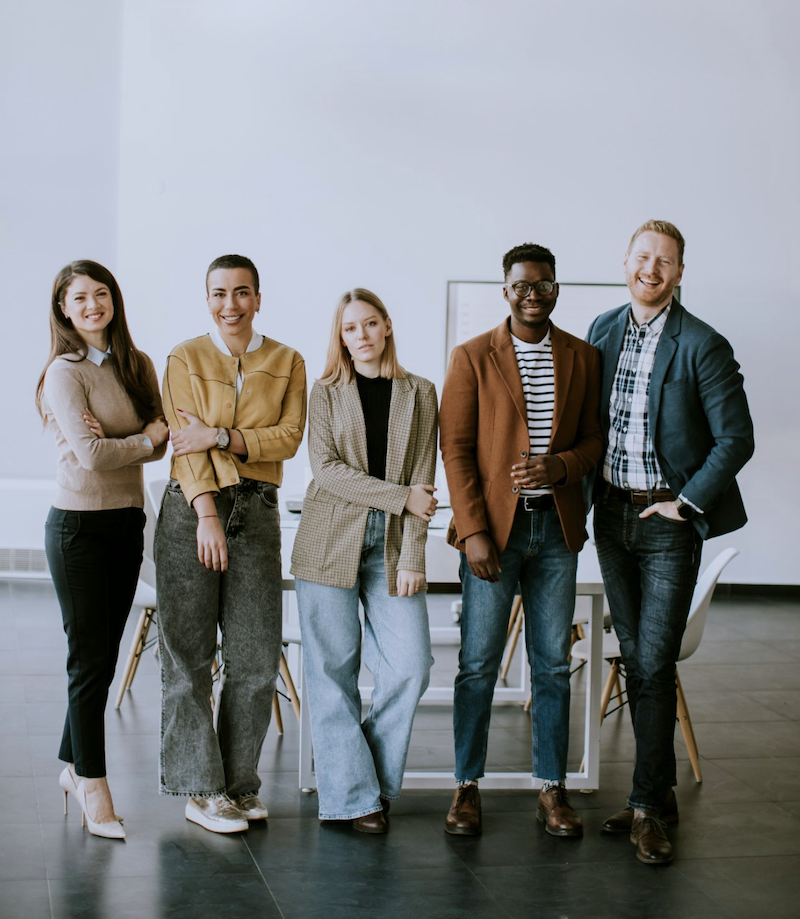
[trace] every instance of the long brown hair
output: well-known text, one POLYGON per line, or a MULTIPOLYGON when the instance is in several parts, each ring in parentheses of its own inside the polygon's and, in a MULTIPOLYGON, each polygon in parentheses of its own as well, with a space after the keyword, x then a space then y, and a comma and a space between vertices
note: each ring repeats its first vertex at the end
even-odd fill
MULTIPOLYGON (((345 309, 352 302, 361 301, 374 307, 385 321, 389 318, 387 309, 378 296, 367 289, 355 288, 343 294, 336 308, 331 329, 327 359, 323 373, 319 380, 321 384, 339 386, 354 380, 352 359, 342 337, 342 316, 345 309)), ((380 376, 387 379, 405 378, 406 373, 399 363, 397 357, 394 332, 392 328, 392 334, 386 337, 384 350, 381 356, 380 376)))
POLYGON ((113 275, 103 266, 91 260, 78 260, 66 265, 56 276, 52 290, 50 318, 51 348, 46 364, 40 376, 36 390, 36 405, 40 415, 44 416, 42 402, 45 374, 50 365, 55 359, 64 354, 77 355, 77 360, 85 360, 88 353, 88 346, 62 311, 62 304, 70 285, 76 276, 86 276, 99 283, 107 286, 111 294, 113 306, 113 316, 108 326, 108 337, 111 350, 111 361, 116 378, 129 397, 140 419, 146 423, 152 420, 156 414, 154 394, 151 387, 148 364, 145 355, 134 346, 126 322, 122 293, 113 275))

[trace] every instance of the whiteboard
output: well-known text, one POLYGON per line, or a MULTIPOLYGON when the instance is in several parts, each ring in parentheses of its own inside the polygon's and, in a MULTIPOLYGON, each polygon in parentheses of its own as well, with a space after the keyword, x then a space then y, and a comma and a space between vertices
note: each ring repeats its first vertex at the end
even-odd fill
MULTIPOLYGON (((447 298, 446 364, 453 347, 496 327, 510 314, 509 306, 503 295, 503 281, 448 281, 447 298)), ((600 314, 630 302, 630 296, 625 283, 581 283, 559 282, 559 296, 552 318, 556 326, 580 338, 584 339, 592 321, 600 314)), ((680 288, 676 286, 674 296, 680 301, 680 288)))

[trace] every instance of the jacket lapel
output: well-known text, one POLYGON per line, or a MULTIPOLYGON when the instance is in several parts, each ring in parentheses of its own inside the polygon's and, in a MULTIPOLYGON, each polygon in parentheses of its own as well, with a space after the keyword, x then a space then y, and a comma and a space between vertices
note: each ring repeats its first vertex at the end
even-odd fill
POLYGON ((405 458, 408 435, 411 430, 416 397, 415 388, 408 379, 393 379, 388 426, 388 438, 386 464, 386 481, 399 484, 402 473, 405 458))
POLYGON ((343 417, 347 419, 346 429, 352 432, 353 437, 349 446, 352 451, 353 464, 364 472, 368 472, 369 468, 365 425, 363 411, 355 377, 351 382, 339 388, 343 417))
POLYGON ((490 354, 491 359, 503 382, 520 416, 525 422, 527 430, 527 412, 517 359, 507 322, 505 321, 493 331, 491 342, 494 349, 490 354))
POLYGON ((567 343, 566 339, 558 328, 551 324, 551 340, 554 369, 555 399, 551 441, 551 447, 555 440, 557 431, 563 412, 570 386, 574 363, 574 351, 567 343))
POLYGON ((629 322, 630 308, 623 310, 619 317, 609 330, 605 347, 601 349, 603 356, 601 396, 600 400, 601 412, 601 425, 607 436, 609 427, 609 416, 608 407, 610 403, 612 390, 623 340, 629 322))
POLYGON ((662 389, 667 372, 678 347, 677 339, 681 330, 681 320, 682 308, 678 301, 673 299, 671 308, 657 347, 649 383, 648 400, 648 420, 651 438, 655 441, 662 389))

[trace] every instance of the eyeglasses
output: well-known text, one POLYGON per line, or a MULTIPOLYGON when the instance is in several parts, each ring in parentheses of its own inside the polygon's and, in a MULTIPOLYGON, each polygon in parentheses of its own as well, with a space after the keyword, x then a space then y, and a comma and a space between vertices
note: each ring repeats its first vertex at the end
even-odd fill
POLYGON ((539 294, 545 296, 551 294, 555 289, 557 283, 547 280, 542 280, 531 284, 527 282, 521 281, 506 286, 511 288, 517 296, 524 299, 534 290, 539 294))

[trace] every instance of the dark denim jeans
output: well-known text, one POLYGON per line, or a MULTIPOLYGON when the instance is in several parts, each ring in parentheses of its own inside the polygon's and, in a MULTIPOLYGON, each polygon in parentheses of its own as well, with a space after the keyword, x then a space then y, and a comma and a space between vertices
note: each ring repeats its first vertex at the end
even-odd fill
POLYGON ((678 522, 656 514, 642 520, 638 515, 644 508, 605 496, 601 496, 595 505, 594 526, 597 551, 615 630, 619 638, 636 744, 636 759, 629 805, 642 808, 660 808, 676 778, 674 731, 676 716, 676 665, 700 563, 702 540, 690 522, 678 522))
POLYGON ((216 508, 226 534, 230 566, 224 574, 205 568, 198 560, 196 536, 197 518, 176 481, 171 481, 164 495, 155 538, 159 635, 162 675, 162 702, 160 788, 162 793, 205 796, 223 792, 233 795, 255 794, 261 786, 256 769, 269 722, 281 649, 282 609, 280 535, 277 487, 249 480, 222 489, 216 497, 216 508), (212 685, 211 668, 216 650, 218 624, 221 630, 225 676, 216 734, 213 726, 210 700, 212 685))
POLYGON ((59 753, 61 761, 74 763, 78 776, 97 778, 106 776, 104 716, 109 687, 113 679, 121 639, 136 588, 143 550, 144 513, 139 507, 92 511, 74 511, 51 508, 45 528, 45 549, 68 641, 68 710, 59 753))
POLYGON ((493 694, 506 641, 510 610, 519 584, 525 613, 525 638, 528 657, 531 662, 533 775, 544 780, 563 780, 566 774, 570 695, 568 655, 575 598, 577 555, 566 546, 557 510, 517 511, 507 546, 499 558, 502 570, 499 582, 491 583, 473 576, 462 554, 460 573, 463 588, 459 669, 455 683, 454 718, 456 778, 459 782, 476 780, 484 775, 493 694))

